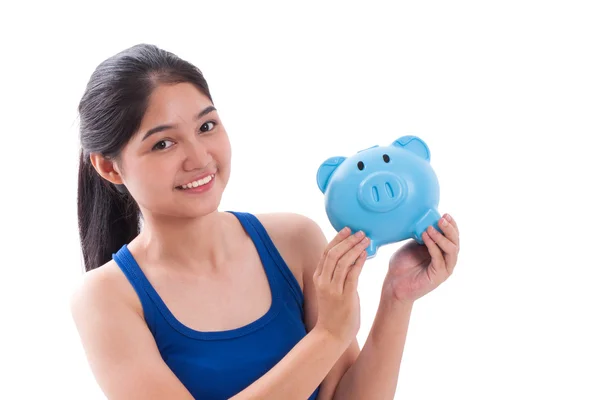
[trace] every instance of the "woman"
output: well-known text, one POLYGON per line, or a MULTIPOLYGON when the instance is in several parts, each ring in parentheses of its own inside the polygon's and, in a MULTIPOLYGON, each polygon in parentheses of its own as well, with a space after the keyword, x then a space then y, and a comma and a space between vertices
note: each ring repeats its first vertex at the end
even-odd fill
POLYGON ((79 106, 81 139, 78 203, 79 225, 86 275, 72 297, 72 313, 94 375, 109 399, 258 399, 378 399, 393 398, 412 305, 414 301, 439 285, 453 272, 458 252, 458 232, 456 224, 448 215, 440 220, 443 235, 431 227, 423 236, 426 247, 412 242, 394 254, 382 289, 380 308, 368 339, 361 352, 356 341, 360 312, 357 285, 369 242, 360 232, 351 235, 345 228, 329 244, 317 224, 308 218, 292 213, 253 215, 247 212, 217 211, 230 175, 231 147, 202 73, 195 66, 153 45, 136 45, 104 61, 94 71, 79 106))

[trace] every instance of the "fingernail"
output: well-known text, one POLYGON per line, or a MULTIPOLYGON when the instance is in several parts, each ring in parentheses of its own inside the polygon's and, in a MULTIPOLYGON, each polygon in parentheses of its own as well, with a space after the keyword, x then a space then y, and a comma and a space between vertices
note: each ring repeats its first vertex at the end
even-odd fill
POLYGON ((357 232, 356 233, 356 237, 360 238, 364 236, 364 232, 363 231, 359 231, 357 232))
POLYGON ((441 224, 442 226, 446 226, 448 224, 448 220, 446 218, 442 218, 441 224))
POLYGON ((344 234, 347 234, 349 232, 349 228, 348 227, 344 227, 341 232, 344 234))
POLYGON ((452 219, 450 215, 448 214, 447 213, 445 219, 447 219, 447 221, 451 221, 452 219))

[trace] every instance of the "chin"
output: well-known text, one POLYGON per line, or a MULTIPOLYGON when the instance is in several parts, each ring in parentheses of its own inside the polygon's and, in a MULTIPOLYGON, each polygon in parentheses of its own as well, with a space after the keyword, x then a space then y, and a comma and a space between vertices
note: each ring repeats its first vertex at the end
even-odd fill
POLYGON ((174 211, 179 215, 191 218, 197 218, 205 216, 218 211, 221 201, 221 192, 217 193, 213 193, 209 196, 199 198, 195 201, 188 202, 184 205, 182 204, 174 211))

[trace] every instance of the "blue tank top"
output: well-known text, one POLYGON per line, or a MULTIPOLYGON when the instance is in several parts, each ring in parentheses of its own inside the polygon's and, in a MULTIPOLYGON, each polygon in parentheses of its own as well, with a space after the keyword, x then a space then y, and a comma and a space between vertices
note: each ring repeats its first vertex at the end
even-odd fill
MULTIPOLYGON (((227 211, 236 216, 256 247, 268 279, 272 296, 271 308, 259 319, 242 327, 225 331, 202 332, 191 329, 175 318, 142 271, 126 245, 112 256, 135 290, 141 302, 146 322, 155 340, 163 360, 196 399, 209 400, 228 399, 252 384, 272 368, 307 334, 303 319, 303 294, 297 281, 273 243, 264 227, 254 215, 243 212, 227 211)), ((315 400, 319 391, 318 387, 308 399, 315 400)))

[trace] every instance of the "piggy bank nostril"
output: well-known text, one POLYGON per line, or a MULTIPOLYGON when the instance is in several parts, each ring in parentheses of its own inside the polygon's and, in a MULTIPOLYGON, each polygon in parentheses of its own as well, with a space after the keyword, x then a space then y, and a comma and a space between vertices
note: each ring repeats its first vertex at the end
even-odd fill
POLYGON ((394 198, 394 192, 389 182, 386 182, 385 184, 385 188, 387 193, 390 198, 394 198))
POLYGON ((379 194, 376 186, 373 186, 372 188, 372 192, 373 198, 376 203, 379 202, 379 194))

